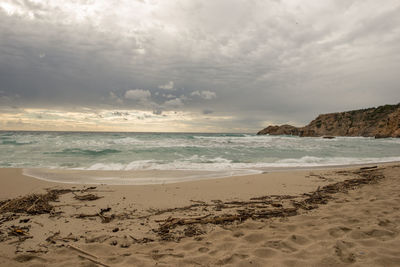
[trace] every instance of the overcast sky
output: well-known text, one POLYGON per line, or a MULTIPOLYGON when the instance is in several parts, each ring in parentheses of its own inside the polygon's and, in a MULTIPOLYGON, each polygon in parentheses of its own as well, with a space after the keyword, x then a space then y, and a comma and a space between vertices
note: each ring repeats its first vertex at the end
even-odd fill
POLYGON ((0 129, 49 130, 159 131, 230 132, 255 132, 271 124, 289 123, 299 126, 304 125, 321 113, 350 110, 400 102, 400 1, 336 0, 332 1, 310 0, 212 0, 69 0, 0 0, 0 129))

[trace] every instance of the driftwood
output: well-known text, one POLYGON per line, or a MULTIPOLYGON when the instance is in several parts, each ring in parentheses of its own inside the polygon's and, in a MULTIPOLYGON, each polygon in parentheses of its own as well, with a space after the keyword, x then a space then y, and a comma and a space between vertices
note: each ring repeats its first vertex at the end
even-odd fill
POLYGON ((98 257, 92 254, 81 249, 70 244, 66 247, 68 247, 81 253, 85 254, 94 258, 98 258, 98 257))
POLYGON ((88 260, 93 262, 99 265, 107 267, 111 267, 110 266, 98 260, 98 257, 90 253, 72 245, 68 245, 67 247, 68 247, 85 255, 78 255, 81 257, 88 260))

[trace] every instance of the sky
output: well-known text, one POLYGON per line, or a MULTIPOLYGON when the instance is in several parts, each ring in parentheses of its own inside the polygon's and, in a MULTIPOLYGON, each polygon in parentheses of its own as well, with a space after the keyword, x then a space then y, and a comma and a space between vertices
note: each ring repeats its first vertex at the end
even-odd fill
POLYGON ((271 124, 305 125, 319 114, 385 105, 400 103, 400 1, 352 0, 210 0, 0 0, 0 130, 120 131, 151 132, 255 132, 271 124))

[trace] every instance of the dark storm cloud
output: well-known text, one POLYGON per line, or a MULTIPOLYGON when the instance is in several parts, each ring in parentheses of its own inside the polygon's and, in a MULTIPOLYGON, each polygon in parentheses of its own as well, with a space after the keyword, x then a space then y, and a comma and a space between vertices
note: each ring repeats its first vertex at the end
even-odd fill
POLYGON ((232 120, 224 125, 228 130, 237 127, 256 130, 268 123, 305 123, 319 113, 366 107, 399 102, 400 36, 400 4, 396 1, 227 1, 117 1, 74 1, 4 1, 0 2, 0 105, 24 107, 84 107, 108 109, 143 109, 160 115, 166 110, 188 111, 211 116, 231 116, 232 120))

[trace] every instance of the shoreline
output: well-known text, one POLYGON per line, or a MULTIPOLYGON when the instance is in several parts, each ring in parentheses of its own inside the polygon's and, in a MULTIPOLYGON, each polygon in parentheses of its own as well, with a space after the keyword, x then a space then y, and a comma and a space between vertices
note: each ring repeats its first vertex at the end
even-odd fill
MULTIPOLYGON (((397 266, 400 261, 396 248, 400 243, 399 175, 400 167, 398 163, 375 164, 377 168, 354 167, 267 173, 255 175, 158 185, 99 185, 93 186, 47 182, 24 176, 21 169, 0 169, 0 209, 9 202, 4 200, 11 198, 15 201, 33 193, 43 199, 51 192, 56 192, 56 202, 49 202, 55 209, 50 213, 39 214, 0 212, 0 265, 21 266, 28 264, 41 264, 57 266, 88 264, 94 260, 109 266, 147 266, 242 265, 263 266, 267 265, 284 266, 308 265, 333 266, 353 265, 397 266), (94 256, 83 255, 82 250, 94 256)), ((36 210, 35 202, 26 210, 36 210)))
POLYGON ((5 169, 15 169, 22 170, 22 175, 47 182, 81 185, 142 185, 173 184, 177 183, 230 178, 235 177, 258 175, 266 173, 292 172, 303 171, 319 171, 333 169, 341 169, 383 164, 395 164, 400 162, 400 161, 387 161, 383 162, 378 162, 334 165, 308 166, 284 167, 269 167, 254 169, 239 169, 212 171, 188 170, 183 170, 179 169, 175 170, 96 170, 74 169, 42 168, 0 168, 0 172, 5 169))

